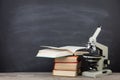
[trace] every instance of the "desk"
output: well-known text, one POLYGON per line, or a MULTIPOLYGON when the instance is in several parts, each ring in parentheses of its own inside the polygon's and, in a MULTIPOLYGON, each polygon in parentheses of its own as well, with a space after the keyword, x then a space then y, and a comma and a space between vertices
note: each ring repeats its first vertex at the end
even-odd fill
POLYGON ((120 80, 120 73, 113 73, 112 75, 104 76, 100 78, 90 78, 81 76, 75 77, 66 77, 52 76, 52 73, 50 72, 13 72, 9 73, 0 73, 0 80, 120 80))

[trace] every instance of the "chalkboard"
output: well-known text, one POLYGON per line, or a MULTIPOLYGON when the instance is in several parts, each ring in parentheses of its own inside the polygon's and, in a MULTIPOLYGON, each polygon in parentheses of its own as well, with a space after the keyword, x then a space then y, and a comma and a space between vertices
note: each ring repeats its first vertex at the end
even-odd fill
POLYGON ((0 9, 1 13, 0 14, 0 25, 1 23, 0 30, 0 49, 1 53, 0 54, 0 71, 5 72, 24 71, 37 72, 52 71, 54 63, 54 59, 44 58, 39 58, 35 57, 39 49, 43 49, 39 46, 45 45, 52 46, 64 46, 68 45, 81 46, 85 46, 88 41, 89 37, 93 34, 97 27, 101 25, 102 26, 102 30, 100 34, 97 39, 97 41, 106 45, 109 47, 109 57, 111 61, 111 65, 109 66, 112 70, 117 72, 120 71, 119 66, 120 68, 119 56, 120 58, 119 49, 119 45, 120 43, 119 38, 120 14, 118 2, 118 0, 99 0, 101 1, 92 0, 41 0, 1 0, 0 5, 1 3, 0 9))

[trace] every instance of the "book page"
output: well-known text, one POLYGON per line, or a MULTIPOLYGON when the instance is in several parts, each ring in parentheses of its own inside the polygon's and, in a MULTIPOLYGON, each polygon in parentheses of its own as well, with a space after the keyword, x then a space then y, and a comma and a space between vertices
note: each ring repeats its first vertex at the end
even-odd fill
POLYGON ((72 53, 76 52, 76 51, 81 49, 85 49, 86 47, 74 46, 67 46, 59 47, 47 46, 42 46, 40 47, 44 47, 52 49, 65 50, 71 51, 72 53))
POLYGON ((44 50, 39 50, 39 51, 36 57, 41 57, 54 58, 68 56, 73 55, 73 53, 69 51, 64 50, 60 50, 48 49, 42 49, 44 50))
POLYGON ((64 47, 59 47, 59 49, 65 49, 74 53, 75 52, 78 50, 83 49, 87 48, 86 47, 74 46, 62 46, 64 47))

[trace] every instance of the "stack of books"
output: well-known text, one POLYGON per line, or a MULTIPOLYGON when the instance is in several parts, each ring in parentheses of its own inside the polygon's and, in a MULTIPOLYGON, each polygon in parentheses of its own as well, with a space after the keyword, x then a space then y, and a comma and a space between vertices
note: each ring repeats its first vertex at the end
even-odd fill
POLYGON ((80 61, 78 56, 69 56, 67 57, 55 58, 54 68, 53 71, 53 75, 60 76, 69 76, 74 77, 78 75, 79 72, 80 74, 80 61))
POLYGON ((55 62, 53 71, 53 75, 62 76, 71 76, 73 77, 78 75, 79 72, 80 74, 80 65, 81 61, 77 59, 81 59, 78 57, 81 56, 84 54, 89 54, 89 52, 87 51, 78 51, 82 49, 84 49, 82 50, 86 49, 86 47, 72 46, 55 47, 50 46, 41 46, 46 48, 48 49, 43 49, 38 51, 37 57, 42 57, 51 58, 55 58, 55 62))

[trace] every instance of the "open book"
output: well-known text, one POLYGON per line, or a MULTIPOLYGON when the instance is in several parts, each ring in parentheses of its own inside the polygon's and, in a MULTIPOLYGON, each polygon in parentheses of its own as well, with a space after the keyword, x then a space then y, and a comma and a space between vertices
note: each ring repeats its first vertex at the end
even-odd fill
POLYGON ((86 51, 76 51, 79 50, 87 48, 86 47, 72 46, 67 46, 59 47, 45 46, 41 46, 49 49, 45 49, 39 50, 39 51, 36 57, 43 57, 54 58, 67 56, 74 55, 79 55, 88 54, 88 52, 86 51))

